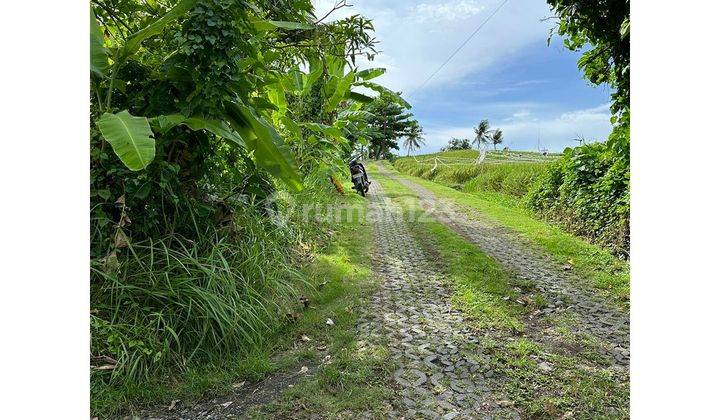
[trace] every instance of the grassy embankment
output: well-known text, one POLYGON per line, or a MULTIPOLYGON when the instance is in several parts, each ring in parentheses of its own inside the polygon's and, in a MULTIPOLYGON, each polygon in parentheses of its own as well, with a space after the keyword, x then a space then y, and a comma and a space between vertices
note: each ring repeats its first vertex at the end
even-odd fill
MULTIPOLYGON (((390 391, 385 382, 388 376, 383 373, 388 368, 387 353, 381 348, 367 349, 359 358, 353 328, 356 317, 356 309, 374 286, 368 258, 371 232, 356 216, 338 223, 324 223, 317 226, 332 226, 333 232, 314 251, 300 250, 306 257, 297 263, 303 265, 291 274, 287 285, 293 288, 292 300, 278 305, 288 314, 266 322, 264 338, 255 340, 251 345, 239 348, 232 355, 191 364, 182 369, 164 367, 159 374, 140 380, 106 381, 99 377, 93 378, 91 408, 92 414, 102 417, 137 411, 145 406, 167 405, 173 400, 180 400, 182 404, 189 404, 200 399, 232 392, 234 383, 255 382, 274 372, 297 372, 304 365, 319 367, 314 375, 303 380, 276 404, 265 408, 265 412, 290 413, 301 407, 330 416, 348 408, 371 405, 382 411, 382 401, 390 391), (300 296, 308 298, 308 308, 300 301, 300 296), (325 324, 328 318, 333 320, 333 326, 325 324)), ((336 200, 339 204, 364 208, 366 202, 357 195, 349 193, 336 200)), ((270 255, 266 255, 269 262, 274 261, 270 255)))
MULTIPOLYGON (((566 415, 576 418, 597 418, 602 417, 625 418, 629 417, 629 387, 627 374, 608 369, 607 360, 597 352, 597 343, 588 337, 571 334, 563 326, 563 318, 549 320, 566 341, 583 350, 579 352, 558 351, 547 344, 524 335, 528 328, 528 314, 547 305, 545 301, 533 288, 504 269, 497 262, 455 233, 436 221, 431 220, 423 223, 410 223, 411 231, 428 252, 437 257, 438 268, 454 289, 453 304, 465 313, 469 322, 485 334, 481 344, 490 355, 489 362, 495 371, 502 374, 506 396, 530 418, 556 418, 566 415), (532 303, 523 306, 515 301, 521 295, 527 296, 532 303), (552 367, 550 371, 541 367, 542 362, 552 367)), ((397 182, 373 173, 372 177, 381 182, 386 193, 394 201, 400 204, 407 213, 418 214, 419 202, 416 194, 397 182)))
MULTIPOLYGON (((458 186, 447 180, 461 179, 459 175, 474 170, 466 168, 471 165, 437 168, 434 178, 423 172, 426 165, 418 165, 411 159, 405 158, 397 160, 395 167, 409 175, 397 172, 398 176, 407 178, 427 188, 439 197, 452 200, 461 205, 477 210, 490 219, 514 231, 526 242, 553 256, 558 263, 572 267, 572 271, 586 279, 621 306, 626 308, 629 303, 629 264, 619 259, 603 248, 564 231, 559 227, 541 220, 523 205, 523 196, 531 186, 533 181, 542 174, 544 164, 532 163, 496 163, 484 165, 476 171, 484 171, 480 176, 465 178, 465 183, 457 190, 458 186)), ((392 171, 392 167, 386 163, 385 167, 392 171)))
POLYGON ((478 165, 474 163, 478 152, 471 150, 459 150, 397 159, 394 165, 401 172, 414 176, 434 181, 464 192, 494 191, 520 197, 526 194, 529 188, 547 169, 547 164, 557 159, 556 155, 544 156, 538 153, 524 152, 488 152, 482 164, 478 165))

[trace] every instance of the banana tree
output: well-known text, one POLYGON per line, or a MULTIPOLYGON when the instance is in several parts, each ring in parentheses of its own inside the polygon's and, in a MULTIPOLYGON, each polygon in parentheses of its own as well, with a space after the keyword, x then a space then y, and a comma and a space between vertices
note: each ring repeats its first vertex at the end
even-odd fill
MULTIPOLYGON (((252 107, 238 99, 225 103, 223 120, 209 119, 201 115, 185 115, 179 114, 161 115, 150 118, 131 115, 127 109, 115 111, 112 106, 112 96, 115 89, 118 72, 142 46, 143 42, 161 33, 165 27, 187 13, 196 6, 197 0, 181 0, 162 16, 126 37, 125 41, 108 48, 96 16, 95 10, 91 8, 90 43, 91 69, 99 109, 102 113, 96 122, 100 132, 126 167, 133 171, 144 170, 155 159, 155 136, 163 134, 175 126, 183 125, 193 130, 202 130, 246 149, 254 155, 255 163, 277 177, 296 190, 302 189, 302 180, 295 163, 281 137, 270 123, 252 107), (107 90, 100 93, 99 84, 106 81, 107 90)), ((285 30, 312 29, 313 25, 299 22, 269 21, 256 18, 253 22, 258 31, 266 32, 281 28, 285 30)))

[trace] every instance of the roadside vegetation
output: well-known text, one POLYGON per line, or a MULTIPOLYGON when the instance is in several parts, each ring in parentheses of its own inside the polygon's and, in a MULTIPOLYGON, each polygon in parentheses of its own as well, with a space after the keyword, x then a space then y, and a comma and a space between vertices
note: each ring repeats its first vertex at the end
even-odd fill
MULTIPOLYGON (((366 301, 375 284, 370 259, 372 244, 372 229, 356 218, 352 218, 338 226, 336 235, 317 256, 304 272, 313 283, 312 294, 307 294, 310 300, 309 309, 302 310, 298 321, 289 324, 275 336, 279 343, 275 351, 280 351, 282 363, 275 366, 295 372, 302 371, 304 366, 315 367, 312 374, 303 377, 296 383, 279 393, 279 398, 267 404, 253 407, 246 414, 246 418, 339 418, 350 413, 366 412, 378 416, 386 414, 395 395, 390 383, 392 377, 393 365, 386 348, 357 340, 355 329, 358 316, 366 305, 366 301), (327 324, 329 318, 333 325, 327 324)), ((365 200, 354 194, 354 201, 359 202, 357 209, 365 209, 365 200)))
POLYGON ((605 143, 590 144, 565 151, 562 158, 550 166, 530 189, 525 200, 527 207, 545 219, 550 220, 567 230, 604 246, 618 256, 628 260, 630 256, 630 172, 629 149, 629 126, 618 125, 605 143))
POLYGON ((604 245, 615 254, 626 259, 630 257, 629 199, 630 163, 630 1, 614 0, 599 4, 590 2, 582 3, 564 0, 547 0, 559 20, 553 31, 563 38, 564 45, 572 51, 583 51, 577 65, 588 81, 595 86, 603 85, 610 88, 613 131, 605 142, 600 144, 588 144, 572 149, 566 149, 562 157, 533 189, 528 196, 528 206, 537 213, 571 231, 604 245))
MULTIPOLYGON (((325 237, 310 249, 298 250, 297 268, 263 266, 267 275, 286 270, 292 274, 287 280, 288 295, 269 294, 275 301, 258 334, 251 343, 241 343, 223 355, 187 364, 182 370, 159 364, 145 380, 113 382, 94 374, 91 382, 92 412, 101 417, 137 412, 149 406, 190 405, 202 398, 231 394, 239 383, 250 385, 274 373, 298 373, 305 366, 313 369, 313 376, 298 375, 298 389, 309 390, 300 394, 291 388, 277 390, 278 396, 282 396, 278 403, 256 411, 259 416, 263 412, 295 412, 304 406, 320 412, 337 413, 349 404, 373 402, 379 404, 393 392, 387 387, 385 371, 391 366, 382 348, 365 349, 363 357, 357 358, 358 345, 353 330, 358 312, 374 286, 369 257, 371 233, 358 217, 367 204, 359 195, 349 195, 333 202, 348 209, 346 215, 337 223, 334 215, 315 214, 313 219, 325 226, 325 237), (347 398, 347 394, 338 394, 337 385, 359 399, 347 398), (326 324, 330 318, 334 325, 326 324)), ((267 301, 255 302, 258 311, 262 311, 267 301)), ((238 273, 247 273, 248 265, 236 269, 238 273)), ((107 339, 95 332, 93 340, 107 339)), ((266 256, 268 263, 279 263, 266 256)), ((233 251, 243 251, 238 247, 233 247, 233 251)), ((263 252, 278 252, 265 248, 263 252)))
MULTIPOLYGON (((162 2, 92 0, 90 7, 90 185, 91 397, 93 414, 106 414, 172 396, 193 398, 228 385, 230 378, 258 378, 273 369, 267 358, 286 325, 295 323, 300 296, 312 294, 321 272, 304 271, 321 247, 336 239, 334 221, 323 219, 328 204, 341 201, 347 161, 357 149, 368 146, 379 134, 371 121, 389 117, 381 113, 387 108, 404 114, 409 106, 399 95, 371 81, 385 72, 382 68, 357 68, 356 59, 372 60, 376 52, 372 22, 356 14, 336 21, 315 15, 310 0, 293 0, 279 5, 273 1, 181 0, 162 2), (377 114, 366 110, 376 101, 377 114), (360 87, 378 96, 358 93, 360 87)), ((336 292, 328 301, 345 295, 347 286, 322 290, 336 292)), ((333 10, 348 7, 341 1, 333 10)))
MULTIPOLYGON (((411 231, 427 252, 436 257, 439 271, 453 290, 452 304, 465 313, 469 324, 482 336, 476 356, 488 364, 502 377, 502 390, 526 418, 629 418, 629 378, 626 372, 613 369, 599 350, 599 344, 588 337, 570 333, 565 326, 566 320, 549 317, 543 331, 538 331, 538 325, 532 314, 547 305, 541 294, 506 270, 496 261, 483 253, 475 246, 437 221, 425 218, 422 223, 410 223, 411 231), (522 296, 524 304, 517 299, 522 296), (557 346, 560 341, 566 345, 557 346)), ((401 184, 378 174, 374 174, 390 198, 402 207, 406 214, 417 214, 421 209, 417 195, 401 184)))
MULTIPOLYGON (((418 156, 399 158, 393 162, 394 167, 403 173, 435 182, 463 192, 479 194, 494 192, 509 196, 508 200, 521 199, 517 204, 530 210, 535 216, 552 222, 565 230, 604 247, 620 258, 629 258, 629 163, 617 157, 611 150, 617 145, 612 141, 567 149, 563 154, 547 154, 532 152, 488 152, 482 162, 475 162, 479 152, 471 150, 458 150, 418 156)), ((620 128, 611 135, 611 141, 618 135, 625 135, 620 128)))
POLYGON ((485 163, 479 164, 469 161, 477 156, 478 151, 468 151, 468 153, 451 152, 429 155, 423 155, 416 158, 398 158, 394 163, 395 168, 406 174, 434 181, 464 192, 492 191, 505 193, 514 196, 520 197, 526 194, 531 186, 548 170, 548 161, 540 160, 531 162, 515 161, 499 153, 488 155, 487 159, 492 159, 485 163), (467 158, 458 157, 466 154, 467 158))

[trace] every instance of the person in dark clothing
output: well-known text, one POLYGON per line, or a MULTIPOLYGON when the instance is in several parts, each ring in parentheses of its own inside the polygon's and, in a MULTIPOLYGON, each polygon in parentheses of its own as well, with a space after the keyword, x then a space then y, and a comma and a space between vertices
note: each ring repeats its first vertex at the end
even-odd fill
POLYGON ((363 177, 362 177, 366 192, 371 183, 368 178, 367 173, 362 163, 355 161, 357 160, 352 160, 349 166, 350 168, 351 175, 356 172, 359 171, 362 173, 363 177))
POLYGON ((361 163, 354 160, 350 163, 351 172, 354 166, 357 166, 362 170, 363 176, 364 181, 368 184, 370 184, 370 182, 368 178, 367 173, 362 163, 361 163))

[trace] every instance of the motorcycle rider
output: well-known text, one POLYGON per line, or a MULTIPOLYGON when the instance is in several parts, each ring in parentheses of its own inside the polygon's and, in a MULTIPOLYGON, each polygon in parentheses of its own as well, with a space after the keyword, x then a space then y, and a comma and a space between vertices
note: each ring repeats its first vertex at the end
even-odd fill
POLYGON ((362 171, 363 177, 363 184, 367 190, 368 187, 371 183, 368 178, 367 173, 362 163, 358 162, 356 161, 358 160, 353 159, 350 163, 349 168, 350 166, 351 173, 353 172, 353 168, 357 167, 362 171))

